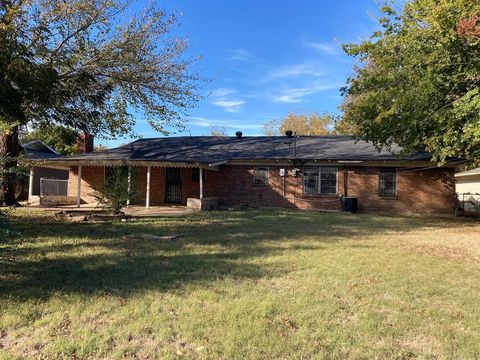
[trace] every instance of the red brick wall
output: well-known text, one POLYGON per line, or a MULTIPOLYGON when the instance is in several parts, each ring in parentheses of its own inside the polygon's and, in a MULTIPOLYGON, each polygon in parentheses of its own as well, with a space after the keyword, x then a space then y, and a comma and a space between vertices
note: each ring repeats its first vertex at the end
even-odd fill
POLYGON ((418 170, 406 171, 399 168, 397 175, 397 196, 394 198, 381 198, 378 194, 379 168, 369 167, 354 167, 349 169, 348 174, 348 196, 358 197, 360 210, 384 211, 418 213, 432 213, 453 214, 455 190, 454 169, 433 168, 426 170, 418 170))
MULTIPOLYGON (((315 208, 335 210, 340 209, 340 202, 337 195, 303 196, 303 178, 301 173, 295 177, 292 176, 293 166, 269 166, 269 185, 253 184, 253 166, 222 166, 219 172, 211 171, 207 172, 209 176, 205 182, 206 196, 218 196, 221 204, 228 206, 263 207, 280 207, 315 208), (286 169, 288 175, 284 177, 280 177, 280 168, 286 169)), ((339 190, 343 185, 343 180, 339 172, 338 183, 339 190)))
MULTIPOLYGON (((262 207, 292 207, 305 209, 312 208, 330 210, 337 210, 341 209, 339 195, 344 194, 344 167, 338 167, 338 195, 303 196, 303 176, 302 172, 296 177, 291 176, 293 167, 281 166, 269 166, 269 185, 253 184, 253 166, 243 165, 241 166, 221 166, 220 171, 206 170, 206 178, 204 184, 204 197, 218 196, 221 204, 227 206, 262 207), (285 178, 279 175, 280 168, 286 169, 288 174, 285 178)), ((382 198, 378 196, 379 174, 379 167, 347 167, 347 196, 358 197, 359 210, 391 212, 397 213, 452 214, 454 194, 454 169, 435 168, 426 170, 403 171, 399 168, 397 180, 397 196, 393 198, 382 198)), ((104 179, 104 167, 90 167, 84 166, 82 170, 82 201, 87 202, 94 202, 91 196, 92 186, 98 186, 104 179)), ((166 169, 162 167, 151 167, 151 183, 150 202, 152 206, 165 204, 165 177, 166 169)), ((182 203, 186 205, 187 197, 199 197, 199 182, 192 182, 192 168, 182 168, 182 203)), ((146 167, 139 167, 137 171, 137 194, 132 204, 144 205, 146 193, 146 167)), ((69 182, 69 195, 75 196, 77 180, 75 167, 70 173, 69 182)))
MULTIPOLYGON (((100 186, 104 180, 105 168, 101 166, 82 166, 82 170, 81 193, 81 197, 82 203, 94 203, 95 199, 92 195, 94 187, 100 186)), ((68 187, 68 196, 77 196, 77 189, 78 169, 79 168, 75 167, 70 170, 69 174, 68 187)))
MULTIPOLYGON (((346 169, 347 175, 347 195, 358 198, 359 209, 371 211, 419 213, 432 214, 453 214, 453 201, 455 192, 454 169, 435 168, 426 170, 403 171, 399 168, 397 180, 397 196, 393 198, 382 198, 378 195, 379 179, 379 167, 351 167, 346 169)), ((269 166, 269 185, 259 185, 253 183, 253 166, 222 166, 221 171, 217 172, 210 171, 205 185, 206 191, 206 196, 218 196, 223 204, 229 206, 272 207, 294 207, 306 209, 311 208, 330 210, 339 210, 341 206, 338 196, 322 195, 311 196, 303 195, 302 173, 296 177, 291 176, 292 167, 274 166, 269 166), (288 175, 284 180, 279 174, 280 167, 288 170, 288 175), (285 179, 285 194, 283 185, 285 179)), ((338 167, 338 195, 344 195, 344 167, 338 167)))

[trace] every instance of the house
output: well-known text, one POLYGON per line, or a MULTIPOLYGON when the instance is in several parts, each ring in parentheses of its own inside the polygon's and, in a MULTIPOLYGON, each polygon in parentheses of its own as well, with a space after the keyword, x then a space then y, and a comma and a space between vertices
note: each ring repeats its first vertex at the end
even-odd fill
POLYGON ((459 202, 460 208, 467 211, 480 211, 480 168, 476 168, 468 171, 465 171, 455 174, 456 182, 456 190, 459 202))
POLYGON ((71 157, 54 158, 44 162, 42 166, 66 167, 70 169, 68 195, 76 198, 77 205, 95 202, 91 192, 110 176, 109 167, 124 166, 136 173, 136 196, 129 203, 148 207, 156 205, 196 203, 205 209, 214 198, 221 206, 234 207, 289 207, 307 209, 340 210, 342 196, 357 197, 359 211, 378 211, 396 213, 453 214, 455 193, 454 163, 439 167, 430 162, 431 156, 423 152, 405 155, 400 147, 394 145, 390 151, 379 151, 371 143, 356 140, 349 136, 292 136, 290 131, 287 136, 265 136, 245 137, 238 131, 235 137, 194 136, 141 139, 120 147, 100 152, 79 154, 71 157))
MULTIPOLYGON (((23 178, 19 180, 18 191, 20 200, 28 200, 29 203, 38 203, 42 187, 42 183, 48 187, 46 179, 55 180, 56 191, 57 189, 57 183, 60 184, 58 194, 61 195, 66 195, 69 171, 68 168, 49 167, 39 166, 32 166, 28 177, 23 178)), ((61 158, 62 156, 53 148, 39 140, 35 140, 21 145, 22 151, 21 160, 33 161, 39 165, 45 161, 56 158, 61 158)))

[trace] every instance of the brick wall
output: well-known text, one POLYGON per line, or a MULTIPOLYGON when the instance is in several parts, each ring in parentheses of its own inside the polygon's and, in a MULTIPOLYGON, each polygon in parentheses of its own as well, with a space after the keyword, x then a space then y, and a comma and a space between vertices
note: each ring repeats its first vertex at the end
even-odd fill
MULTIPOLYGON (((309 196, 303 196, 302 183, 302 175, 292 176, 293 167, 279 166, 269 166, 269 178, 268 185, 253 183, 253 166, 222 166, 220 172, 209 171, 205 185, 206 191, 206 196, 218 196, 220 200, 220 205, 233 206, 256 207, 287 207, 310 208, 318 208, 336 210, 340 209, 340 202, 337 196, 333 195, 309 196), (287 171, 287 176, 283 177, 279 175, 281 167, 287 171)), ((339 188, 343 185, 343 181, 339 178, 339 188)))
POLYGON ((338 192, 336 196, 326 195, 303 195, 303 178, 302 174, 296 177, 291 176, 292 167, 274 166, 269 166, 269 186, 253 184, 253 166, 223 166, 219 172, 212 172, 205 184, 206 196, 219 196, 222 205, 233 206, 264 207, 293 207, 307 209, 339 210, 341 206, 339 196, 345 194, 345 189, 348 196, 358 197, 359 210, 401 213, 453 214, 453 201, 455 192, 454 169, 435 168, 426 170, 403 171, 399 169, 397 179, 397 196, 393 198, 383 198, 378 195, 379 181, 379 167, 360 167, 338 168, 338 192), (286 169, 288 174, 284 179, 279 175, 281 167, 286 169), (343 183, 346 176, 347 184, 346 190, 343 183))
MULTIPOLYGON (((293 167, 281 166, 269 166, 269 185, 253 184, 253 166, 243 165, 241 166, 221 166, 220 171, 206 170, 206 178, 204 184, 204 197, 219 197, 220 205, 251 207, 289 207, 307 209, 339 210, 341 207, 339 198, 347 189, 347 196, 358 197, 359 210, 401 213, 452 214, 455 182, 453 169, 436 168, 425 170, 403 171, 399 169, 397 179, 397 196, 393 198, 383 198, 378 195, 379 167, 338 167, 338 195, 313 195, 307 196, 303 194, 303 179, 302 172, 296 177, 292 176, 293 167), (280 168, 286 169, 288 176, 280 177, 280 168), (345 190, 344 181, 347 177, 347 185, 345 190)), ((98 186, 104 180, 104 167, 82 167, 82 202, 94 202, 91 196, 92 186, 98 186)), ((161 167, 152 167, 150 201, 151 206, 164 205, 166 190, 165 177, 166 169, 161 167)), ((199 197, 199 183, 192 181, 192 168, 181 168, 182 186, 182 203, 186 205, 187 197, 199 197)), ((137 193, 131 204, 144 205, 146 193, 146 167, 138 167, 137 172, 137 193)), ((75 196, 77 183, 76 168, 72 168, 69 179, 69 195, 75 196)))
MULTIPOLYGON (((94 191, 94 187, 100 186, 104 180, 105 168, 101 166, 82 166, 81 195, 81 199, 82 203, 95 203, 95 198, 91 195, 94 191)), ((78 167, 72 167, 69 173, 68 186, 68 196, 77 196, 78 167)))
POLYGON ((418 170, 406 171, 398 168, 397 181, 397 196, 394 198, 383 198, 378 195, 378 174, 379 168, 369 167, 353 167, 348 170, 348 196, 359 197, 359 210, 387 211, 396 212, 453 214, 454 206, 455 188, 454 169, 433 168, 426 170, 418 170))

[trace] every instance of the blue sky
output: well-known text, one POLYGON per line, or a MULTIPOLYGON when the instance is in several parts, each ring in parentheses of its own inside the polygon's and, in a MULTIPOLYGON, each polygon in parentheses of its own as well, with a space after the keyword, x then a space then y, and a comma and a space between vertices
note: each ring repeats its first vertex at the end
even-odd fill
MULTIPOLYGON (((313 111, 339 113, 338 107, 341 102, 340 89, 352 71, 353 59, 343 54, 340 43, 355 42, 370 35, 378 26, 373 14, 378 14, 378 5, 372 0, 263 1, 257 0, 228 1, 198 0, 159 0, 159 6, 170 12, 182 13, 180 27, 176 30, 179 34, 188 36, 191 44, 188 55, 194 57, 202 54, 202 60, 195 66, 200 74, 209 80, 202 89, 202 94, 207 97, 195 108, 189 111, 188 124, 183 132, 177 132, 176 135, 209 135, 213 126, 224 127, 230 136, 240 129, 245 135, 262 135, 262 124, 273 118, 283 118, 288 112, 309 113, 313 111)), ((161 136, 140 120, 134 130, 143 137, 161 136)), ((112 142, 99 141, 110 146, 127 141, 121 140, 112 142)), ((137 6, 142 7, 141 1, 137 6)))

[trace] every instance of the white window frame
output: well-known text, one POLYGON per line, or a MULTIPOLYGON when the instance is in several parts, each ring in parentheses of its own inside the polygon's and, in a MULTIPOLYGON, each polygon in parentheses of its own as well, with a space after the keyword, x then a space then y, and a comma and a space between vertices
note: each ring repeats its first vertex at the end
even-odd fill
POLYGON ((305 165, 303 169, 303 178, 302 185, 303 189, 302 190, 304 195, 314 195, 312 196, 319 195, 337 195, 338 193, 338 166, 324 165, 305 165), (322 171, 321 173, 321 168, 325 168, 323 167, 331 168, 335 169, 335 182, 336 180, 335 188, 335 192, 333 193, 322 193, 321 190, 322 185, 321 182, 322 182, 321 177, 322 171), (318 168, 318 187, 316 193, 312 194, 307 194, 305 191, 305 168, 308 167, 314 167, 318 168))
POLYGON ((388 167, 380 167, 378 171, 378 196, 382 198, 395 198, 397 197, 398 187, 398 168, 394 168, 395 172, 395 188, 394 195, 390 196, 382 195, 380 192, 380 180, 381 170, 384 169, 391 169, 388 167))
POLYGON ((253 184, 262 185, 269 185, 269 167, 268 165, 262 166, 264 165, 255 165, 253 171, 253 184), (267 174, 266 178, 266 182, 257 182, 256 173, 257 168, 263 168, 265 169, 267 174))

